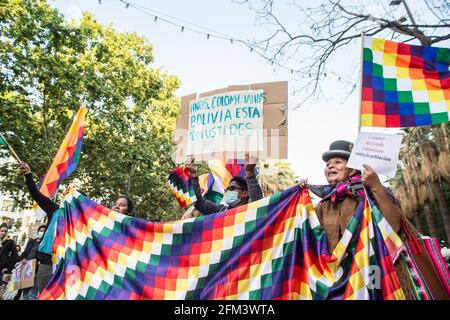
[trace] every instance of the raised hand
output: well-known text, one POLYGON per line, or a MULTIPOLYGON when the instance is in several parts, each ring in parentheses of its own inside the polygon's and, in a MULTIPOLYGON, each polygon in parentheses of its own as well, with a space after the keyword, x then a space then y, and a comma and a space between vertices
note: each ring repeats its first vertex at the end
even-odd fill
POLYGON ((245 171, 246 177, 249 177, 254 176, 254 172, 256 165, 258 159, 255 157, 254 156, 250 157, 249 153, 246 153, 245 156, 245 165, 244 169, 245 171))
POLYGON ((196 177, 197 175, 196 166, 195 168, 194 162, 195 158, 191 156, 190 158, 189 156, 185 163, 185 167, 191 177, 196 177))
POLYGON ((364 170, 361 180, 363 184, 371 189, 382 188, 382 185, 377 174, 373 169, 373 168, 366 164, 363 164, 364 170))
POLYGON ((22 161, 21 163, 20 161, 19 167, 20 169, 25 175, 31 173, 31 172, 30 168, 28 164, 22 161))

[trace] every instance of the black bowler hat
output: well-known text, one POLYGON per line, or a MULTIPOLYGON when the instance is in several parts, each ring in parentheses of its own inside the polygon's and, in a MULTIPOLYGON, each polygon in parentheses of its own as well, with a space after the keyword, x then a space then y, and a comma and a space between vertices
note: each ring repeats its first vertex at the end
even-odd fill
POLYGON ((351 142, 342 140, 337 140, 339 141, 335 141, 330 144, 329 151, 324 152, 322 156, 322 159, 326 162, 331 159, 334 158, 342 158, 348 160, 350 156, 351 152, 352 149, 354 145, 351 142))

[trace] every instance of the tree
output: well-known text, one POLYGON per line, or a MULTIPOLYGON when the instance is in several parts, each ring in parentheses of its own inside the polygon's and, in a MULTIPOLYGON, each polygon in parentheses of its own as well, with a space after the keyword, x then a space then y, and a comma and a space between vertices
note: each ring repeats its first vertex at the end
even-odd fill
POLYGON ((284 161, 270 160, 260 161, 259 170, 259 175, 258 179, 263 193, 266 197, 274 194, 294 185, 296 183, 295 179, 296 179, 294 172, 291 167, 289 163, 284 161))
POLYGON ((302 101, 299 106, 311 99, 326 96, 321 90, 323 79, 328 74, 334 74, 343 84, 348 94, 352 93, 356 88, 357 77, 352 76, 358 71, 350 63, 348 67, 351 79, 347 79, 346 74, 337 74, 330 65, 338 59, 343 59, 339 55, 343 49, 352 46, 360 38, 362 33, 368 36, 375 36, 394 39, 398 41, 409 42, 417 39, 421 45, 428 46, 450 39, 449 24, 450 7, 447 0, 431 0, 415 1, 413 8, 408 7, 406 0, 392 1, 383 1, 377 6, 371 1, 335 0, 311 1, 293 1, 289 3, 267 0, 235 0, 234 2, 248 5, 249 9, 256 13, 256 22, 263 27, 259 33, 259 38, 250 43, 258 52, 274 65, 290 69, 294 76, 301 83, 293 92, 302 94, 302 101), (385 6, 389 3, 404 5, 403 12, 399 11, 399 6, 385 6), (289 6, 289 16, 283 15, 283 6, 289 6), (294 15, 295 21, 291 20, 294 15))
MULTIPOLYGON (((85 12, 79 22, 65 22, 62 15, 42 0, 7 0, 0 5, 0 35, 1 39, 0 64, 2 70, 0 81, 0 131, 7 132, 9 142, 25 161, 30 164, 36 178, 40 179, 48 168, 71 123, 74 114, 83 103, 88 109, 82 153, 78 168, 64 184, 72 183, 90 197, 110 207, 113 200, 121 194, 126 194, 134 200, 137 214, 153 220, 169 220, 174 218, 179 210, 172 198, 164 176, 174 165, 171 159, 173 145, 172 136, 179 107, 179 101, 173 94, 180 84, 178 79, 152 67, 153 56, 151 44, 144 38, 132 33, 120 33, 111 26, 102 26, 89 14, 85 12)), ((31 203, 16 162, 8 162, 0 170, 1 177, 0 190, 9 193, 22 204, 31 203)), ((0 157, 6 159, 9 154, 1 152, 0 157)))
POLYGON ((414 219, 415 216, 420 216, 421 210, 424 213, 430 234, 434 236, 440 233, 441 225, 436 224, 436 216, 433 212, 432 207, 433 203, 437 203, 436 211, 442 220, 447 240, 450 241, 450 213, 448 207, 449 197, 445 190, 449 188, 450 166, 450 149, 448 141, 449 129, 449 123, 437 126, 425 127, 420 127, 412 129, 407 129, 400 155, 402 167, 397 172, 396 177, 392 180, 392 185, 394 193, 401 203, 403 211, 409 218, 414 219))

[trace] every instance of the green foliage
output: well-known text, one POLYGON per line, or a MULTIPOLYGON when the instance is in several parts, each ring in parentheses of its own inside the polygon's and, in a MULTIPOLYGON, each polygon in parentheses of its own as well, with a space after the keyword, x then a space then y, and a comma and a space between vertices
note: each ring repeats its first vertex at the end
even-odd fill
MULTIPOLYGON (((50 165, 72 121, 73 116, 83 103, 88 109, 82 153, 78 169, 64 183, 73 183, 90 197, 109 206, 122 193, 134 199, 137 215, 153 220, 171 220, 181 213, 169 191, 165 176, 174 165, 171 159, 173 133, 180 103, 173 93, 179 86, 179 80, 152 67, 153 56, 151 44, 144 38, 132 33, 121 33, 109 26, 100 25, 89 13, 84 13, 80 23, 66 23, 61 14, 42 0, 8 0, 0 5, 0 64, 2 71, 0 77, 0 132, 8 132, 8 140, 23 160, 29 163, 36 179, 40 179, 50 165)), ((24 180, 15 162, 6 162, 0 169, 0 191, 10 193, 20 204, 31 203, 24 184, 24 180)), ((1 152, 0 159, 7 159, 8 153, 1 152)))
POLYGON ((269 160, 264 161, 260 161, 258 168, 259 172, 259 177, 258 179, 262 189, 264 196, 269 196, 281 191, 292 186, 296 183, 295 179, 296 179, 294 172, 289 163, 285 161, 269 160))

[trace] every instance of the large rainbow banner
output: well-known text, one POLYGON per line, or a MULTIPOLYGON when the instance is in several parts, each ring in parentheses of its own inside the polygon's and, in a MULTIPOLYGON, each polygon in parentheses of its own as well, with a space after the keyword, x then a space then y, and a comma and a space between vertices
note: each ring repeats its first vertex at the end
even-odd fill
POLYGON ((102 206, 73 190, 65 198, 53 221, 56 225, 53 247, 53 260, 55 272, 46 289, 40 294, 39 299, 267 299, 405 299, 392 263, 402 248, 402 242, 377 209, 369 206, 366 199, 361 199, 355 213, 335 250, 331 254, 328 249, 327 237, 315 213, 308 191, 295 186, 277 194, 237 208, 215 214, 180 221, 155 223, 123 215, 102 206), (374 281, 373 274, 379 274, 378 280, 374 281))

